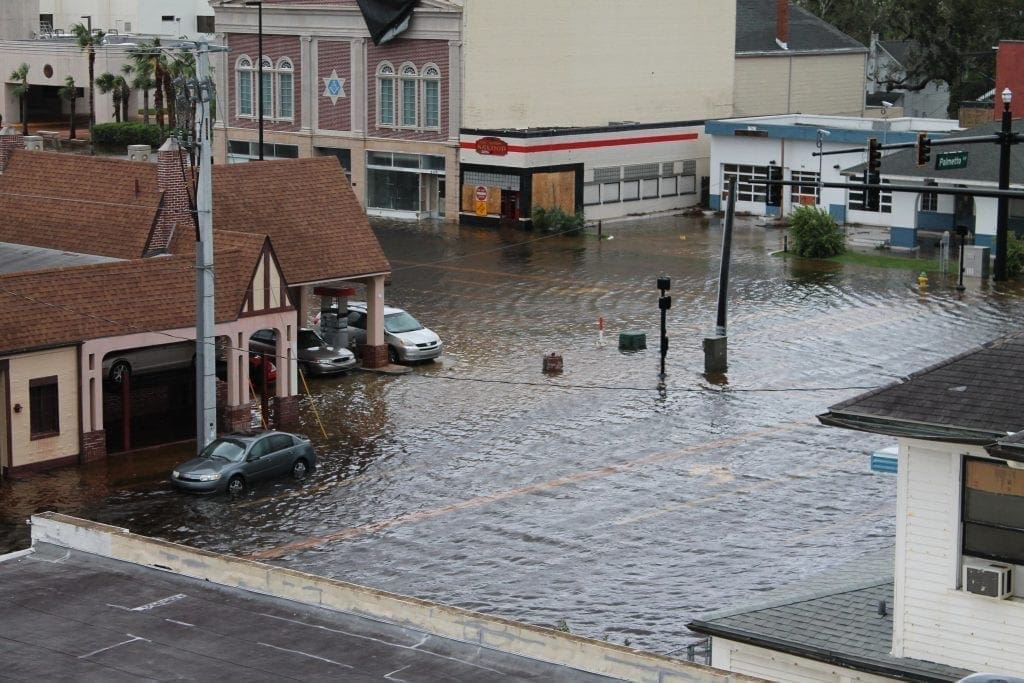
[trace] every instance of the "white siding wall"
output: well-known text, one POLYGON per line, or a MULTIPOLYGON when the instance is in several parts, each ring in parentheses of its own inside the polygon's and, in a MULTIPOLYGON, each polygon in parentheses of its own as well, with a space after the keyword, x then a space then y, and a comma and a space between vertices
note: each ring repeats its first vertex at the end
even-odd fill
POLYGON ((858 672, 833 665, 716 637, 713 641, 711 666, 717 668, 788 683, 882 683, 898 680, 871 674, 858 672))
POLYGON ((897 537, 895 614, 903 616, 894 623, 894 654, 975 670, 1020 673, 1024 668, 1024 599, 997 600, 967 593, 958 589, 960 533, 960 488, 962 453, 984 457, 984 451, 956 446, 902 439, 898 493, 905 510, 899 521, 901 531, 897 537))
POLYGON ((780 114, 800 112, 807 114, 862 115, 864 109, 865 69, 866 53, 855 53, 823 56, 810 55, 751 57, 736 58, 735 87, 735 116, 780 114))
POLYGON ((642 122, 698 120, 731 116, 734 66, 735 3, 694 0, 648 0, 642 3, 624 3, 617 0, 473 0, 464 7, 464 128, 496 128, 605 125, 610 121, 632 120, 642 122))
MULTIPOLYGON (((855 154, 841 157, 821 157, 823 161, 819 167, 819 158, 812 156, 817 150, 816 140, 790 140, 778 138, 769 138, 716 136, 713 141, 710 171, 710 195, 721 195, 726 188, 723 183, 723 164, 766 166, 771 162, 784 167, 784 179, 791 180, 793 171, 818 174, 820 168, 824 182, 842 182, 846 180, 834 167, 840 158, 840 167, 856 162, 855 154)), ((846 190, 839 188, 822 188, 822 207, 827 209, 830 204, 846 205, 846 190)), ((736 211, 765 216, 767 208, 765 202, 737 202, 736 211)), ((783 191, 782 215, 790 213, 796 207, 790 204, 792 189, 787 186, 783 191)), ((824 143, 823 151, 850 148, 850 143, 824 143)))

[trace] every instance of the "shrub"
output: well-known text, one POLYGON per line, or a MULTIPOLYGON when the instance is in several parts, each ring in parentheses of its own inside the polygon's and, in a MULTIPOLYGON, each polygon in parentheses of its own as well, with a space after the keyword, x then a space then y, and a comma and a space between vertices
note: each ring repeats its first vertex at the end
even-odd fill
POLYGON ((826 212, 816 207, 808 206, 800 206, 790 214, 790 233, 794 239, 794 252, 799 256, 811 258, 827 258, 841 254, 845 251, 845 237, 833 218, 826 212))
POLYGON ((531 221, 534 229, 546 233, 554 233, 577 234, 582 231, 584 224, 584 218, 583 213, 569 214, 559 208, 533 207, 531 214, 531 221))
POLYGON ((134 122, 96 124, 93 128, 93 142, 97 145, 108 148, 126 150, 128 145, 141 144, 149 145, 155 149, 162 145, 164 138, 158 126, 134 122))
POLYGON ((1008 232, 1007 237, 1007 254, 1006 265, 1007 277, 1014 278, 1021 276, 1024 272, 1024 239, 1012 232, 1008 232))

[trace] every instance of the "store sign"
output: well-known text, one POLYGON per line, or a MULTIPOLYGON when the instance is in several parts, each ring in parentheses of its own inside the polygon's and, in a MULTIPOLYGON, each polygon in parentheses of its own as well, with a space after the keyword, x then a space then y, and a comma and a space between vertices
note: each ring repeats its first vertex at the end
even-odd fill
POLYGON ((941 170, 958 169, 965 168, 968 164, 968 151, 952 151, 950 152, 943 152, 936 155, 935 164, 935 170, 941 170))
POLYGON ((482 185, 478 185, 475 189, 475 197, 477 201, 487 201, 488 197, 488 191, 487 187, 482 185))
POLYGON ((475 151, 481 155, 503 156, 508 153, 508 143, 496 137, 484 137, 479 139, 475 143, 475 151))

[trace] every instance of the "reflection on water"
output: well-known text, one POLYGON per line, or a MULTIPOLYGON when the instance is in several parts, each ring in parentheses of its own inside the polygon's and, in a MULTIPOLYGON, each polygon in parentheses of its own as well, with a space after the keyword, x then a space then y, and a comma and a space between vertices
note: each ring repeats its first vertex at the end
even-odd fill
POLYGON ((885 439, 819 426, 813 418, 829 405, 1012 330, 1022 311, 1019 287, 970 282, 961 297, 952 279, 933 276, 926 294, 917 290, 916 270, 886 270, 799 261, 781 256, 782 234, 740 218, 734 235, 728 315, 729 373, 705 378, 701 342, 715 326, 722 229, 717 218, 670 218, 603 225, 603 236, 564 237, 436 224, 376 224, 376 229, 395 271, 385 296, 435 330, 446 343, 445 358, 400 377, 362 373, 312 380, 301 405, 301 431, 313 438, 322 458, 317 472, 306 483, 268 482, 239 500, 179 495, 165 482, 170 466, 189 455, 189 447, 168 447, 0 484, 0 541, 7 549, 27 544, 26 516, 51 508, 212 550, 232 553, 543 625, 565 619, 573 632, 663 652, 676 651, 692 639, 684 623, 703 612, 756 599, 766 589, 894 542, 895 480, 868 472, 868 454, 885 439), (666 390, 659 393, 657 276, 672 277, 666 390), (621 331, 646 331, 647 351, 620 353, 616 344, 621 331), (565 358, 562 375, 544 376, 541 358, 554 351, 565 358), (605 320, 604 345, 599 345, 597 319, 605 320))

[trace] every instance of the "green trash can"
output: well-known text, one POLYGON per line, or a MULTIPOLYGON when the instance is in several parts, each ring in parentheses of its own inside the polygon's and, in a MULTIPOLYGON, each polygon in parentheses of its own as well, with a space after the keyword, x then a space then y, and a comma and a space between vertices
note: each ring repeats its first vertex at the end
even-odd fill
POLYGON ((619 338, 619 350, 633 351, 646 349, 646 333, 635 331, 625 331, 620 333, 619 338))

